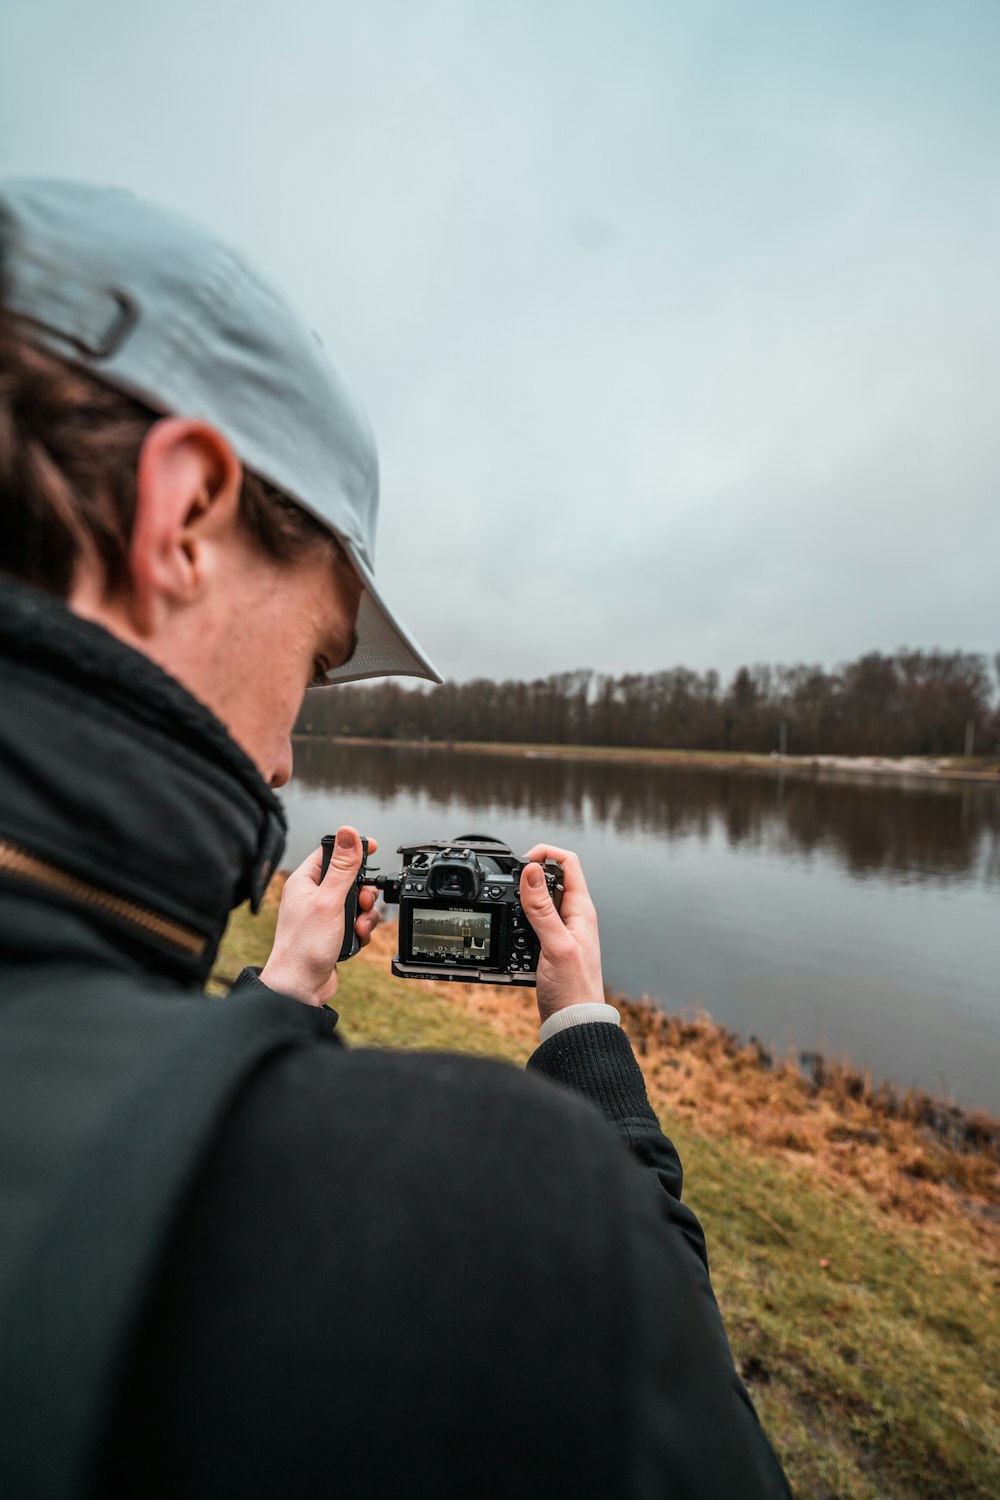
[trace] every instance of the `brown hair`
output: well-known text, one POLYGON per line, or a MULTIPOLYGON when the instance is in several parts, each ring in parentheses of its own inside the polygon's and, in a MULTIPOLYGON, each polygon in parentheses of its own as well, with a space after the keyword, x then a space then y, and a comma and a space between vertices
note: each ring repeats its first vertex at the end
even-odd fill
MULTIPOLYGON (((80 557, 89 551, 103 567, 109 591, 126 583, 128 551, 134 519, 136 469, 142 442, 159 414, 82 369, 29 342, 18 319, 5 307, 0 223, 0 567, 5 573, 64 599, 69 596, 80 557)), ((288 566, 327 551, 331 558, 344 556, 334 538, 309 514, 264 480, 245 470, 241 496, 241 516, 247 531, 263 552, 288 566)))

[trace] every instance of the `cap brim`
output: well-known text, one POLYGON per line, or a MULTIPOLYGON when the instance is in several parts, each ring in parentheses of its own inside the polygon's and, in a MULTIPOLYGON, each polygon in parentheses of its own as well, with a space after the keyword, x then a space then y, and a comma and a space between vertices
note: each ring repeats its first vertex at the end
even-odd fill
POLYGON ((440 684, 443 678, 406 629, 391 612, 377 589, 372 571, 350 542, 340 536, 339 540, 364 586, 356 624, 356 646, 351 658, 325 675, 325 685, 332 685, 385 676, 412 676, 440 684))

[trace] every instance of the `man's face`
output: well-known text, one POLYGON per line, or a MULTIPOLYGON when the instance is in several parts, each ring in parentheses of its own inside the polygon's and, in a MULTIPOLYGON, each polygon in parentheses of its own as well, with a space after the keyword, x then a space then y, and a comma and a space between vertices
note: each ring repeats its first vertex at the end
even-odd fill
POLYGON ((272 787, 285 785, 292 771, 291 732, 307 687, 319 674, 341 664, 351 655, 362 586, 349 564, 320 545, 294 565, 275 562, 250 536, 239 513, 243 471, 228 441, 214 428, 191 419, 163 418, 152 425, 143 443, 136 475, 136 500, 127 585, 110 594, 102 566, 85 553, 79 561, 68 603, 72 610, 100 624, 159 664, 216 714, 272 787))
POLYGON ((280 565, 264 557, 248 544, 242 557, 235 553, 222 604, 229 621, 221 631, 209 705, 273 787, 285 785, 292 774, 291 732, 307 687, 323 672, 342 663, 351 655, 361 591, 361 582, 346 563, 333 561, 326 555, 294 565, 280 565))

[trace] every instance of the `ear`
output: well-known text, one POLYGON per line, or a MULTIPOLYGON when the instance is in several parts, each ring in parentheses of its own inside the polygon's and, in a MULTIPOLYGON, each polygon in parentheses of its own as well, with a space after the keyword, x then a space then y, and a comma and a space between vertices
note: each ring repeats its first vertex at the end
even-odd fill
POLYGON ((140 450, 136 476, 136 505, 129 555, 131 589, 128 607, 131 623, 140 635, 151 636, 173 610, 196 601, 210 584, 218 549, 238 529, 243 470, 227 438, 208 424, 180 418, 164 418, 151 427, 140 450))

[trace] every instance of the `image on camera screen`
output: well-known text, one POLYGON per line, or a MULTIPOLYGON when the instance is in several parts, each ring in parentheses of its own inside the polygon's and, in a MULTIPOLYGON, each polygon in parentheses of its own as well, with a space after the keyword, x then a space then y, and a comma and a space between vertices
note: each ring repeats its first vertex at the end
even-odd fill
POLYGON ((488 958, 493 917, 491 913, 485 913, 468 910, 418 910, 413 913, 411 940, 411 953, 413 958, 443 960, 449 957, 469 961, 482 961, 488 958))

